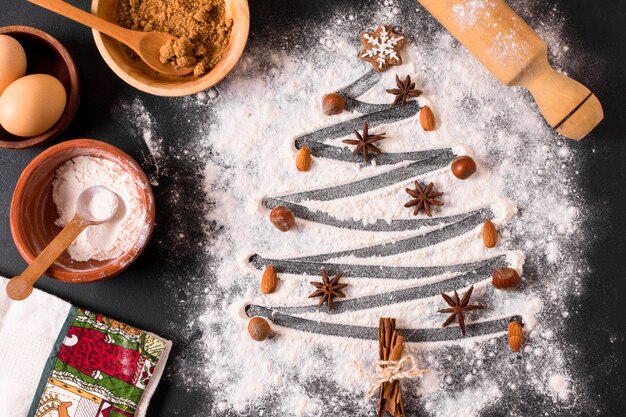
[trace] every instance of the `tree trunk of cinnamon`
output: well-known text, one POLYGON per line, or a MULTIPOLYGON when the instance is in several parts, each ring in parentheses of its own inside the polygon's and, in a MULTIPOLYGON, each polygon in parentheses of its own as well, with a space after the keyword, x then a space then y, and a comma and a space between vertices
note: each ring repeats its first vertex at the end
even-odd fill
MULTIPOLYGON (((396 333, 395 328, 396 319, 392 318, 381 318, 379 322, 379 356, 380 360, 389 361, 397 361, 401 359, 404 348, 404 337, 396 333)), ((383 417, 386 411, 395 417, 405 417, 405 413, 400 388, 399 381, 394 381, 385 383, 381 386, 378 407, 378 416, 383 417)))

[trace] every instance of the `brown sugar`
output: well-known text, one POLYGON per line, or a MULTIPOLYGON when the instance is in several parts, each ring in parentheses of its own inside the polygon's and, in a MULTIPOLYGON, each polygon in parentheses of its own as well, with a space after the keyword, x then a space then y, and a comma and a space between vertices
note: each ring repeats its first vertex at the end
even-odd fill
POLYGON ((161 59, 162 63, 173 62, 179 67, 187 67, 194 66, 194 75, 199 76, 207 72, 215 66, 222 56, 228 44, 232 25, 232 20, 226 17, 224 0, 120 0, 117 11, 117 21, 119 25, 133 30, 146 31, 162 31, 180 38, 174 42, 170 41, 161 48, 161 59))

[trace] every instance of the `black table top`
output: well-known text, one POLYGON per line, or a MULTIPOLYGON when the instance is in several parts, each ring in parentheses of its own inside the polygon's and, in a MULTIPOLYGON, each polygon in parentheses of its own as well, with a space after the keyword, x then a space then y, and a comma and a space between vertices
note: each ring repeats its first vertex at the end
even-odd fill
MULTIPOLYGON (((581 182, 594 206, 590 227, 594 241, 589 257, 593 272, 587 279, 583 299, 577 314, 568 321, 570 335, 579 339, 579 370, 602 406, 597 415, 613 416, 624 415, 624 391, 626 370, 623 314, 625 309, 622 299, 626 291, 626 247, 622 235, 626 221, 626 198, 624 193, 626 170, 625 119, 621 96, 626 90, 626 55, 623 50, 626 39, 626 6, 618 0, 559 0, 545 4, 558 4, 565 18, 566 29, 605 62, 604 78, 584 76, 591 67, 582 66, 572 78, 591 81, 586 83, 603 104, 606 119, 589 138, 578 145, 588 150, 581 182)), ((168 369, 149 410, 148 416, 200 416, 209 414, 210 395, 203 389, 187 385, 176 369, 183 363, 202 363, 201 355, 192 348, 201 335, 200 329, 186 325, 190 319, 178 306, 184 304, 187 312, 202 308, 202 298, 188 293, 186 283, 193 279, 207 279, 200 265, 201 250, 181 251, 183 242, 163 244, 173 232, 185 234, 191 242, 206 239, 195 220, 203 214, 191 202, 201 198, 201 163, 171 157, 155 191, 158 210, 155 233, 146 251, 137 262, 119 277, 104 282, 81 286, 69 286, 44 278, 36 286, 74 303, 172 339, 174 347, 168 369), (187 192, 173 204, 171 193, 181 189, 187 192)), ((127 130, 116 117, 119 105, 139 96, 148 108, 172 119, 160 134, 166 139, 165 148, 174 155, 185 149, 185 117, 176 114, 176 99, 153 97, 135 90, 121 81, 104 63, 95 46, 90 30, 21 0, 2 0, 0 25, 31 25, 47 31, 63 43, 75 59, 82 78, 83 95, 78 115, 69 129, 57 141, 84 137, 105 140, 121 148, 140 161, 147 150, 138 133, 127 130)), ((367 6, 367 0, 339 1, 275 0, 251 2, 251 44, 262 43, 282 29, 280 23, 287 20, 293 24, 328 17, 334 8, 367 6)), ((45 146, 21 151, 0 150, 0 245, 3 249, 0 258, 0 274, 9 277, 19 273, 26 265, 14 247, 9 228, 9 207, 11 195, 20 172, 45 146)), ((505 415, 492 409, 489 415, 505 415)), ((82 7, 87 9, 87 1, 81 1, 82 7)))

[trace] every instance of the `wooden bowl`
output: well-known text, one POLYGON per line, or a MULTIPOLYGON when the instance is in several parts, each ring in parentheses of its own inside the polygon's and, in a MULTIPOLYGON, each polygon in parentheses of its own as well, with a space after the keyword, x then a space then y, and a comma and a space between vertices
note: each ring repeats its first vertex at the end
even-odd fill
POLYGON ((47 131, 37 136, 26 138, 13 135, 0 126, 0 148, 11 149, 22 149, 45 143, 58 137, 70 124, 77 112, 80 99, 80 84, 78 72, 73 60, 65 48, 54 38, 48 34, 36 28, 25 26, 6 26, 0 28, 0 34, 8 35, 18 40, 26 52, 27 60, 27 74, 48 74, 58 79, 65 88, 67 96, 66 108, 59 120, 47 131))
MULTIPOLYGON (((240 59, 247 41, 250 22, 248 4, 247 0, 226 0, 226 13, 233 21, 230 39, 223 56, 216 66, 209 72, 199 77, 190 76, 180 77, 169 76, 157 73, 141 61, 137 61, 129 56, 127 47, 115 40, 94 30, 93 33, 96 44, 104 60, 119 77, 132 86, 142 91, 159 96, 184 96, 194 94, 212 87, 220 81, 230 72, 240 59)), ((92 13, 108 21, 115 23, 118 0, 92 0, 92 13)))
POLYGON ((65 252, 45 274, 50 277, 64 282, 83 283, 105 279, 120 273, 136 260, 144 249, 154 228, 155 212, 154 198, 149 181, 139 165, 128 155, 116 147, 100 141, 85 139, 79 139, 64 142, 51 147, 40 154, 25 168, 18 181, 12 199, 10 211, 10 225, 13 239, 22 257, 30 264, 41 251, 62 229, 55 225, 58 215, 52 196, 52 184, 56 170, 67 161, 79 156, 89 156, 107 159, 117 164, 133 177, 142 202, 143 216, 146 226, 135 244, 117 259, 102 261, 91 260, 84 262, 76 262, 65 252))

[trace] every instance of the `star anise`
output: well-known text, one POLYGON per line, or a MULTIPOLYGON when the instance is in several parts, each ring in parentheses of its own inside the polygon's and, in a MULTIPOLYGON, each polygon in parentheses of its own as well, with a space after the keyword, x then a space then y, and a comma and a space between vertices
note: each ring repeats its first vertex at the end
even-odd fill
POLYGON ((353 152, 353 155, 362 154, 365 162, 369 162, 369 153, 372 152, 378 154, 383 153, 374 143, 385 139, 385 133, 374 135, 370 135, 368 129, 368 124, 366 120, 363 125, 363 130, 361 134, 354 128, 356 139, 349 139, 343 140, 343 143, 357 146, 356 147, 353 152))
POLYGON ((415 83, 411 82, 411 79, 409 75, 407 75, 404 81, 401 81, 397 74, 396 77, 396 83, 398 88, 390 89, 386 90, 387 92, 396 96, 393 103, 392 102, 392 107, 401 104, 403 108, 407 103, 407 99, 413 97, 417 97, 421 95, 422 91, 415 88, 415 83))
POLYGON ((414 190, 407 188, 404 190, 414 198, 403 206, 408 207, 416 206, 413 212, 413 215, 417 215, 422 210, 430 217, 432 217, 430 205, 443 206, 443 203, 435 198, 442 196, 444 192, 434 192, 432 182, 424 189, 417 180, 415 182, 416 189, 414 190))
POLYGON ((318 307, 320 307, 325 303, 327 304, 329 313, 332 309, 333 299, 335 297, 345 298, 345 293, 340 290, 348 286, 348 284, 339 284, 339 280, 344 275, 341 273, 334 276, 331 280, 324 268, 321 269, 322 277, 322 282, 311 282, 309 283, 318 289, 308 296, 310 297, 308 298, 321 297, 318 307))
POLYGON ((443 323, 442 327, 444 328, 454 321, 455 317, 457 320, 463 336, 466 334, 465 329, 464 312, 483 309, 485 307, 481 305, 470 305, 469 302, 474 288, 473 286, 463 295, 463 299, 459 300, 459 296, 456 290, 454 290, 454 298, 451 297, 444 293, 441 294, 445 301, 452 308, 446 308, 437 311, 440 313, 451 313, 447 320, 443 323))

